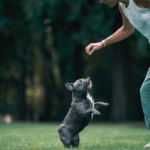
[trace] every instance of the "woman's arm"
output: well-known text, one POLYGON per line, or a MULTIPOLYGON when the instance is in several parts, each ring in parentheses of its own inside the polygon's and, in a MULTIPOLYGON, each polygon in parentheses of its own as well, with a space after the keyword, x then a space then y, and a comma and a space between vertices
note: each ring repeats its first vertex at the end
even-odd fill
MULTIPOLYGON (((124 14, 119 4, 117 5, 119 5, 119 9, 121 13, 123 20, 123 26, 112 35, 108 37, 108 38, 104 40, 105 44, 108 45, 118 42, 126 38, 133 33, 135 29, 131 24, 124 14)), ((86 52, 90 55, 95 51, 100 49, 104 47, 103 42, 98 42, 100 43, 93 43, 87 46, 86 48, 86 52)))
POLYGON ((105 44, 107 45, 115 43, 121 41, 126 38, 133 33, 135 29, 126 17, 123 12, 119 4, 117 5, 119 5, 119 9, 121 13, 123 20, 123 26, 112 35, 105 40, 105 44))

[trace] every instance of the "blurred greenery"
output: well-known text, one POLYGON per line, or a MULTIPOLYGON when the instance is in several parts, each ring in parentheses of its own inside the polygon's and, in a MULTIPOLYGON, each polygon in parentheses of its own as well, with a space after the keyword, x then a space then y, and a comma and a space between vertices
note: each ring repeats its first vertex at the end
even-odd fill
POLYGON ((92 91, 95 101, 101 101, 110 103, 110 106, 101 110, 102 114, 101 119, 95 116, 95 121, 109 121, 128 121, 143 120, 143 114, 141 106, 139 90, 148 69, 150 61, 149 41, 136 30, 132 36, 121 42, 108 46, 102 50, 95 52, 91 57, 85 53, 85 48, 89 43, 98 42, 115 32, 118 28, 122 26, 122 19, 117 5, 112 9, 100 3, 96 0, 45 0, 12 0, 0 0, 0 76, 0 116, 11 115, 13 120, 26 121, 58 121, 63 119, 69 109, 71 101, 71 93, 65 87, 65 83, 74 81, 80 78, 85 78, 90 75, 93 85, 92 91))
MULTIPOLYGON (((80 134, 80 144, 78 149, 85 150, 100 150, 98 149, 107 150, 141 150, 145 145, 149 143, 149 132, 147 132, 146 126, 142 123, 137 123, 135 124, 91 124, 87 127, 80 134)), ((56 129, 60 125, 56 124, 10 124, 8 125, 4 124, 0 124, 0 150, 14 150, 18 149, 23 150, 27 150, 25 149, 32 150, 34 149, 39 150, 45 150, 50 149, 50 150, 54 149, 58 150, 62 150, 65 148, 64 147, 59 137, 59 135, 56 129)), ((143 148, 146 149, 150 149, 148 148, 143 148)), ((72 149, 71 147, 68 149, 72 149)))

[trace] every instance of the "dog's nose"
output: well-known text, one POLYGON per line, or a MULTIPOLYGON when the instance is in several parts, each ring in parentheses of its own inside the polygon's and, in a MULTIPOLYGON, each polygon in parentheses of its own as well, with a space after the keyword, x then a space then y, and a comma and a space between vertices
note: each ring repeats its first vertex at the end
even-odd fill
POLYGON ((90 77, 87 77, 88 83, 90 81, 90 77))

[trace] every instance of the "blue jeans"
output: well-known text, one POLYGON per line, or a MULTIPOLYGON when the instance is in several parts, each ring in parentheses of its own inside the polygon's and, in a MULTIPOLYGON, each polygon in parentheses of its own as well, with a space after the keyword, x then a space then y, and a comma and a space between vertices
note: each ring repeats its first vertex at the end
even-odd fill
POLYGON ((145 121, 148 129, 150 130, 150 67, 149 69, 146 76, 144 81, 141 87, 140 91, 142 106, 145 118, 145 121))

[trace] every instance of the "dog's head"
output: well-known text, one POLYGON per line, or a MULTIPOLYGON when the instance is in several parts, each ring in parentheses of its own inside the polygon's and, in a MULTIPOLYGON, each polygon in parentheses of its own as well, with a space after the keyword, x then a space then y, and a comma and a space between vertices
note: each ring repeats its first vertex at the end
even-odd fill
POLYGON ((81 98, 87 97, 86 96, 88 91, 89 92, 90 92, 92 88, 92 83, 89 76, 88 78, 87 76, 87 79, 81 78, 83 79, 80 79, 73 83, 67 83, 65 84, 67 88, 71 91, 77 96, 81 98))

